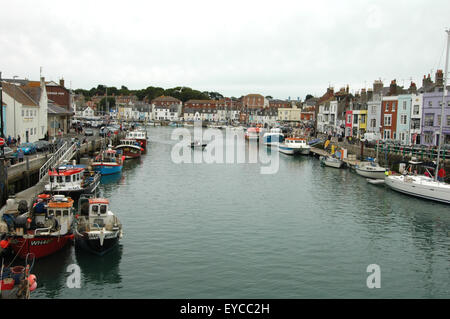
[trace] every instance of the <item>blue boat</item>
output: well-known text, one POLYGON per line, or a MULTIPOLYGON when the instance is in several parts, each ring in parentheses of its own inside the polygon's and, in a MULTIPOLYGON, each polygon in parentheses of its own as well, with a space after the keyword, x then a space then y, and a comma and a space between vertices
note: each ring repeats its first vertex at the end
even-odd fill
POLYGON ((116 174, 121 172, 123 167, 124 157, 122 154, 110 148, 110 149, 102 151, 95 159, 94 163, 92 164, 92 168, 96 171, 103 175, 107 175, 116 174))

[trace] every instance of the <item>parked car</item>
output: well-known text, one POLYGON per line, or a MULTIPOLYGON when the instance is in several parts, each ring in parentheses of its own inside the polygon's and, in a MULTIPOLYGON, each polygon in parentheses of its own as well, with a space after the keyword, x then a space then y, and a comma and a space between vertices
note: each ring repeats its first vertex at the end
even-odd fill
POLYGON ((361 140, 363 142, 367 141, 368 142, 376 142, 377 140, 381 140, 381 134, 379 133, 367 132, 369 133, 365 133, 361 140))
POLYGON ((4 149, 4 156, 7 157, 12 156, 14 155, 14 151, 9 147, 5 146, 4 149))
POLYGON ((21 143, 18 147, 18 149, 21 149, 24 153, 25 155, 32 154, 36 153, 38 151, 33 143, 21 143))
POLYGON ((37 151, 39 152, 44 151, 48 151, 50 143, 47 141, 41 140, 34 143, 35 146, 37 151))
POLYGON ((83 135, 88 136, 94 136, 94 133, 93 129, 91 129, 87 128, 86 130, 85 128, 85 134, 83 135))

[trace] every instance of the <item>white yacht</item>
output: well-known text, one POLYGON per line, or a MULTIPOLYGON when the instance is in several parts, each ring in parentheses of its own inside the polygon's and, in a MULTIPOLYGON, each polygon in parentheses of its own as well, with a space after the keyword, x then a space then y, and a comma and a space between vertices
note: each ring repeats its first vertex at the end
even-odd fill
POLYGON ((303 155, 307 155, 310 153, 310 149, 311 147, 306 143, 306 139, 302 138, 286 138, 284 142, 280 144, 278 148, 280 152, 285 154, 292 155, 299 153, 303 155))
POLYGON ((356 165, 355 169, 357 174, 358 174, 364 177, 374 179, 384 179, 385 177, 386 168, 382 167, 374 160, 369 160, 367 161, 363 161, 356 165))

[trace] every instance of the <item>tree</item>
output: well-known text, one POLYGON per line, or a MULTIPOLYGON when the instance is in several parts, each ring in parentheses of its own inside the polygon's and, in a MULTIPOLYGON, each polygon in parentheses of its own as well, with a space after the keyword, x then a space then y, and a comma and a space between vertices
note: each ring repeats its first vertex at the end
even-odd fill
POLYGON ((309 94, 307 96, 306 94, 305 101, 310 100, 308 99, 315 97, 313 95, 309 94))
POLYGON ((269 95, 269 96, 264 97, 269 100, 272 100, 273 98, 273 97, 269 95))

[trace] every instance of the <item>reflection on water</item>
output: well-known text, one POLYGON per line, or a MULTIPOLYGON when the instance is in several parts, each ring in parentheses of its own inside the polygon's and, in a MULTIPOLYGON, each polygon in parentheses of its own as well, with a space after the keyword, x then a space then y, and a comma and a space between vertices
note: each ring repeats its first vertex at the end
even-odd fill
POLYGON ((120 243, 103 256, 98 256, 82 249, 76 249, 75 255, 76 257, 76 263, 80 266, 82 275, 85 281, 95 285, 112 284, 117 284, 121 282, 121 277, 119 267, 121 260, 123 247, 120 243))

